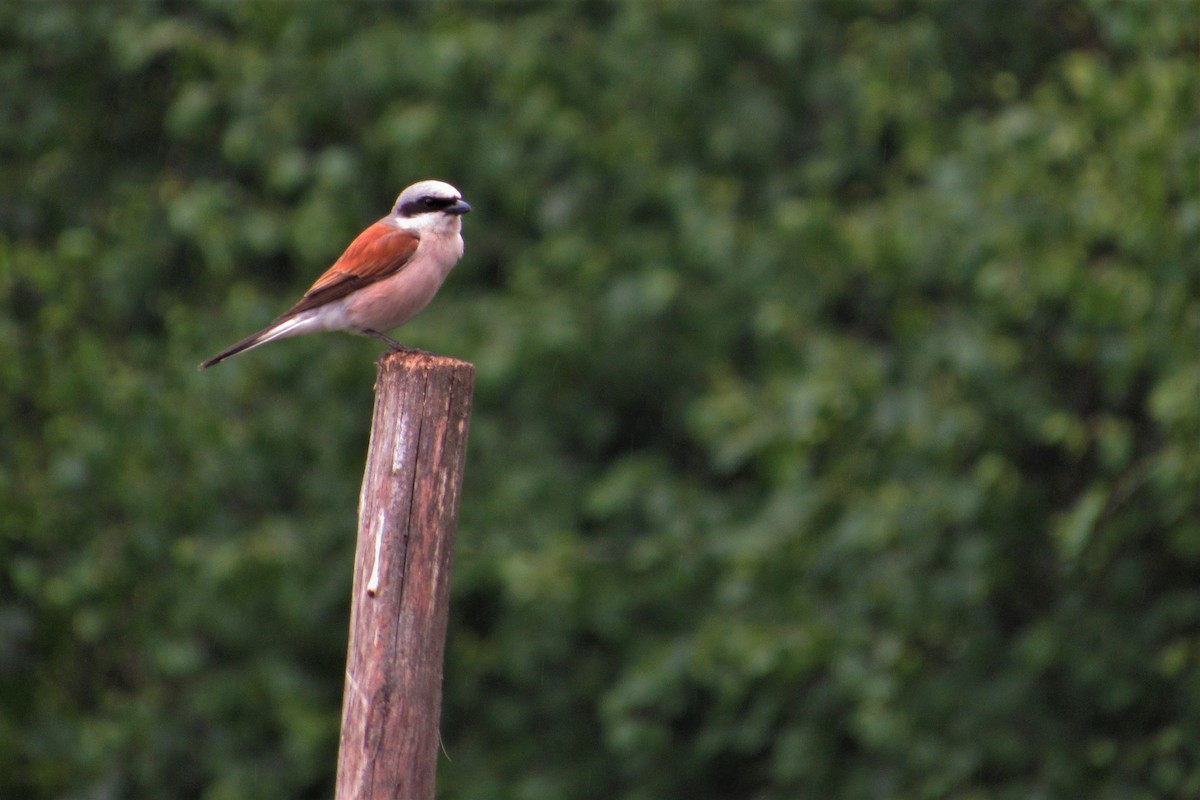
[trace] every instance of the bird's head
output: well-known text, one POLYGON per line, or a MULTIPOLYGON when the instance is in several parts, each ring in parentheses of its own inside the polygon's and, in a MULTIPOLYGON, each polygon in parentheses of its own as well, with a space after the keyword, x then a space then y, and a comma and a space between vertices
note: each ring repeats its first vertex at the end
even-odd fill
POLYGON ((442 227, 451 223, 456 227, 459 225, 459 218, 471 210, 471 206, 463 200, 461 194, 455 187, 437 180, 424 180, 405 188, 397 199, 392 214, 406 228, 413 229, 442 227))

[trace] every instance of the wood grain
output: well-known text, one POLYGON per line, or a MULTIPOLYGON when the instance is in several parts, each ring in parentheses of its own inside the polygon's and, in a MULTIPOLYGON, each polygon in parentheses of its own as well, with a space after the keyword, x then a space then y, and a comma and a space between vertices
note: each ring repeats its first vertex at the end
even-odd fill
POLYGON ((432 800, 434 795, 450 573, 471 407, 474 366, 454 359, 413 352, 390 352, 379 358, 373 425, 361 496, 336 793, 337 800, 432 800))

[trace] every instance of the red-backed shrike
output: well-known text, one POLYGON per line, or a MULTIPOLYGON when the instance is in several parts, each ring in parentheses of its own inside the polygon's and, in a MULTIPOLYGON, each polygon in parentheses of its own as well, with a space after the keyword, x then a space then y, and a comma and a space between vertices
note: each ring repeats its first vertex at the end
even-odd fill
POLYGON ((265 328, 200 364, 200 369, 208 368, 235 354, 274 340, 312 332, 340 330, 379 338, 398 350, 407 348, 382 333, 403 323, 425 308, 462 255, 461 216, 472 209, 455 188, 443 182, 428 179, 409 186, 399 196, 391 213, 364 230, 294 306, 265 328))

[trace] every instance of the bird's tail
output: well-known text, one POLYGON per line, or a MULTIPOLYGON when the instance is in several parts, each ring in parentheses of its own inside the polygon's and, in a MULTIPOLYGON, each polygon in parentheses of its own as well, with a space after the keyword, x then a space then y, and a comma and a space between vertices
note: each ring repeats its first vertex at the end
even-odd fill
POLYGON ((240 341, 214 356, 204 361, 199 365, 198 369, 203 370, 213 366, 234 355, 277 339, 299 334, 305 332, 304 323, 308 321, 307 317, 300 315, 277 321, 270 326, 240 341))

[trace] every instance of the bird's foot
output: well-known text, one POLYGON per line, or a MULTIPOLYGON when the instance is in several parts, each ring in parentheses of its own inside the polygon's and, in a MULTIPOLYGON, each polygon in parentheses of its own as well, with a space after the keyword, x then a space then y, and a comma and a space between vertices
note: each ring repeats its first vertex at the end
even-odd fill
POLYGON ((371 329, 365 329, 363 333, 378 339, 389 345, 392 352, 400 352, 417 354, 430 356, 435 355, 428 351, 407 346, 378 331, 371 329))

